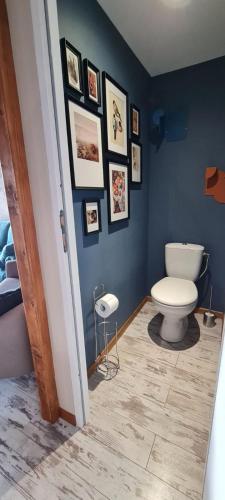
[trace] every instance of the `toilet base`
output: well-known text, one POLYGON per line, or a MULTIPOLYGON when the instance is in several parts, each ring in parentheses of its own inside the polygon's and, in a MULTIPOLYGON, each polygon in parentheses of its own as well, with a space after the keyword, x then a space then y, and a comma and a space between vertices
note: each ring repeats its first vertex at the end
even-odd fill
POLYGON ((177 342, 182 341, 186 333, 188 326, 188 317, 179 318, 175 317, 172 315, 167 315, 163 317, 163 319, 159 333, 161 338, 164 340, 168 342, 177 342))

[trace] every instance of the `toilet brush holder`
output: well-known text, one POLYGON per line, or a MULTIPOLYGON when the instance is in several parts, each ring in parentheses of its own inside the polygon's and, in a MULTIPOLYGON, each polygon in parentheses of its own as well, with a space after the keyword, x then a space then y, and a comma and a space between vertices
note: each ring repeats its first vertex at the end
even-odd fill
POLYGON ((214 313, 210 311, 206 311, 204 314, 203 319, 203 323, 207 328, 211 328, 215 326, 216 322, 216 317, 214 313))
POLYGON ((203 323, 207 328, 211 328, 215 326, 216 322, 216 317, 214 313, 213 313, 211 309, 212 307, 212 297, 213 287, 211 284, 210 291, 210 309, 204 313, 203 319, 203 323))

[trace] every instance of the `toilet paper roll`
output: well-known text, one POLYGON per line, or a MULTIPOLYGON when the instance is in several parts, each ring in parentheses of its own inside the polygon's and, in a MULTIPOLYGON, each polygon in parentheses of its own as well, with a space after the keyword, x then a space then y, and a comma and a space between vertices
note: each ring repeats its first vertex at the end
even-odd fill
POLYGON ((108 293, 96 301, 95 308, 96 311, 99 316, 103 318, 108 318, 111 314, 117 310, 119 305, 119 301, 117 297, 115 295, 108 293))

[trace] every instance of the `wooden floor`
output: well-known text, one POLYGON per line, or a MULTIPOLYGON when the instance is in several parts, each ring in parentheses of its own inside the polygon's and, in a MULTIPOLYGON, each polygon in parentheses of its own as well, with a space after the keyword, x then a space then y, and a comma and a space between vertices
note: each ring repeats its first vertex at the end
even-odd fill
POLYGON ((32 500, 108 499, 201 500, 208 438, 211 420, 217 368, 221 339, 222 322, 218 319, 216 327, 206 330, 202 325, 202 315, 196 315, 200 328, 200 337, 198 342, 187 350, 167 350, 155 344, 148 335, 148 324, 156 314, 152 304, 147 303, 129 327, 119 343, 121 370, 112 381, 103 381, 97 373, 90 380, 90 423, 81 431, 61 421, 53 426, 40 419, 35 384, 32 377, 0 382, 0 499, 7 500, 27 499, 32 500))

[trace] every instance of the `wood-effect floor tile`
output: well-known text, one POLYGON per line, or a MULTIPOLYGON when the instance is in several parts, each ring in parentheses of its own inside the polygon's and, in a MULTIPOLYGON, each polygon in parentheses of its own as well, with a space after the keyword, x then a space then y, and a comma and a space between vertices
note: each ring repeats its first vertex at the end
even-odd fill
POLYGON ((138 425, 186 449, 187 448, 200 457, 205 458, 207 450, 208 428, 204 423, 181 415, 174 409, 165 407, 131 392, 120 387, 113 391, 113 380, 111 392, 109 383, 107 381, 107 388, 97 386, 94 390, 90 392, 90 405, 93 400, 95 404, 99 404, 100 408, 105 408, 113 411, 134 422, 138 425), (110 393, 110 399, 108 396, 110 393))
POLYGON ((213 404, 210 404, 204 400, 184 392, 185 391, 174 389, 176 388, 171 387, 169 392, 165 406, 169 408, 177 409, 176 410, 181 416, 185 416, 189 418, 203 422, 206 426, 210 426, 212 416, 213 408, 213 404))
POLYGON ((187 451, 180 448, 157 436, 156 437, 148 465, 148 470, 153 473, 158 477, 162 479, 167 483, 193 500, 201 500, 202 496, 202 492, 204 471, 204 461, 198 458, 187 451))
POLYGON ((99 408, 99 404, 91 403, 89 423, 84 427, 83 432, 116 451, 118 451, 126 457, 144 468, 148 460, 149 454, 153 444, 155 436, 156 435, 142 426, 140 426, 119 414, 114 411, 112 406, 111 410, 102 408, 99 408))
POLYGON ((119 348, 121 369, 114 379, 107 382, 99 379, 99 374, 94 374, 90 380, 90 419, 84 430, 80 431, 61 420, 52 426, 40 418, 38 395, 34 377, 25 377, 0 382, 0 500, 71 500, 75 499, 90 500, 118 499, 181 500, 200 500, 203 482, 203 474, 211 419, 210 414, 213 408, 222 323, 219 319, 214 329, 206 329, 202 324, 202 316, 196 315, 200 328, 200 337, 197 344, 184 351, 167 350, 155 344, 148 334, 148 324, 157 313, 153 304, 147 302, 119 341, 119 348))

